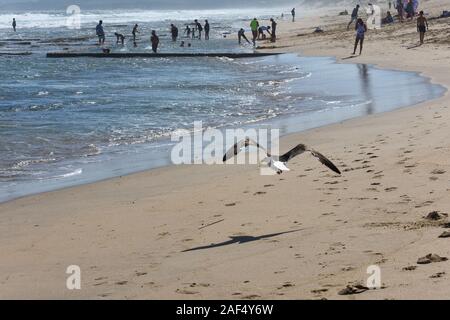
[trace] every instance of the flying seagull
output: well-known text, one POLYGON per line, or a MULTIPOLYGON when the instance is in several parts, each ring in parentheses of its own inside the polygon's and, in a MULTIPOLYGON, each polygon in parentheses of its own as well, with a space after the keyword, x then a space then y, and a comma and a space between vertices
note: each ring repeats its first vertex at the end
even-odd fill
POLYGON ((318 152, 310 148, 303 144, 298 145, 283 155, 281 156, 274 156, 272 155, 260 145, 255 141, 249 138, 245 138, 247 139, 242 140, 237 143, 227 151, 223 158, 223 162, 227 161, 235 156, 244 149, 250 146, 254 146, 263 150, 268 157, 261 161, 267 163, 267 165, 275 170, 279 175, 285 171, 291 171, 286 165, 291 159, 306 152, 310 153, 319 160, 322 164, 326 166, 337 174, 341 174, 340 170, 329 160, 325 156, 318 152))

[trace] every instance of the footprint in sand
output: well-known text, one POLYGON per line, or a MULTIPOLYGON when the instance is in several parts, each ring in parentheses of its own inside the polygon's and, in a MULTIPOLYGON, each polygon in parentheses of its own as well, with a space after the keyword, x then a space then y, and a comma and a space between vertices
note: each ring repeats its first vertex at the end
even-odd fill
POLYGON ((351 266, 347 266, 342 268, 341 269, 341 270, 346 272, 355 270, 355 267, 351 266))
POLYGON ((436 221, 444 219, 446 219, 448 216, 449 215, 445 213, 441 213, 437 211, 433 211, 427 214, 427 216, 423 217, 423 218, 427 220, 436 221))
POLYGON ((103 281, 105 282, 101 282, 93 284, 93 286, 99 286, 104 285, 108 283, 107 281, 103 281))
POLYGON ((183 289, 177 289, 176 292, 177 293, 181 294, 190 295, 198 294, 199 292, 183 289))
POLYGON ((259 191, 255 193, 254 192, 254 196, 258 195, 262 195, 266 194, 266 192, 260 191, 259 191))
POLYGON ((227 207, 237 206, 236 205, 236 203, 229 203, 224 205, 227 207))
POLYGON ((437 278, 441 278, 447 273, 445 272, 439 272, 437 273, 432 275, 429 277, 433 279, 437 278))
POLYGON ((429 254, 424 257, 419 258, 417 262, 417 264, 427 264, 439 262, 443 262, 448 260, 448 258, 446 257, 440 257, 439 255, 435 254, 429 254))
POLYGON ((413 271, 417 269, 417 266, 408 266, 401 269, 404 271, 413 271))
POLYGON ((448 231, 446 231, 442 233, 439 237, 440 238, 450 238, 450 232, 448 231))
POLYGON ((210 287, 210 284, 208 283, 194 283, 196 282, 189 284, 189 286, 193 288, 196 287, 210 287))
POLYGON ((426 201, 422 203, 415 206, 415 208, 419 208, 429 206, 433 204, 435 202, 431 201, 426 201))
POLYGON ((338 295, 350 295, 359 294, 369 290, 369 288, 362 285, 357 285, 351 286, 353 285, 348 285, 347 287, 343 289, 338 292, 338 295))
POLYGON ((387 192, 391 192, 397 190, 397 187, 388 187, 390 188, 386 188, 385 191, 387 192))
POLYGON ((446 173, 446 171, 442 169, 436 169, 432 171, 431 174, 436 175, 441 175, 446 173))
POLYGON ((290 282, 286 282, 279 287, 276 289, 281 290, 287 288, 293 287, 296 285, 290 282))
POLYGON ((329 291, 327 290, 329 289, 323 288, 319 289, 310 290, 312 291, 310 292, 316 295, 318 295, 322 294, 329 291))
POLYGON ((274 187, 274 185, 272 184, 266 184, 268 185, 264 185, 264 188, 274 187))
POLYGON ((122 285, 120 286, 128 284, 128 281, 119 281, 114 284, 118 285, 122 285))

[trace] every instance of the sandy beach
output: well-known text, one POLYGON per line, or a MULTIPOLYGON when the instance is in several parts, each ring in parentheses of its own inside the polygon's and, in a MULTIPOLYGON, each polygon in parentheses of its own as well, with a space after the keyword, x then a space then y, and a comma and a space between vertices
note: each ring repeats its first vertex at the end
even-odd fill
MULTIPOLYGON (((447 93, 442 98, 395 111, 358 118, 284 137, 281 142, 281 152, 301 143, 310 144, 331 158, 344 172, 341 176, 335 175, 307 154, 289 163, 292 171, 279 176, 261 176, 256 167, 216 165, 172 166, 90 184, 27 197, 0 204, 0 299, 331 299, 449 299, 450 261, 417 264, 419 258, 432 254, 450 258, 450 238, 439 238, 450 227, 445 214, 450 213, 450 105, 447 93), (353 295, 338 295, 347 285, 366 284, 367 268, 372 265, 380 266, 382 288, 353 295), (81 269, 81 290, 66 290, 66 267, 77 264, 81 269), (442 219, 424 219, 432 211, 440 212, 442 219)), ((357 63, 374 64, 381 68, 420 72, 434 83, 450 88, 450 18, 431 20, 424 46, 416 46, 418 39, 415 22, 391 25, 367 34, 363 56, 349 58, 353 49, 354 31, 344 30, 349 17, 339 17, 335 14, 296 22, 279 22, 279 39, 271 50, 296 53, 309 56, 335 56, 338 63, 357 63), (317 35, 311 32, 319 25, 326 31, 317 35)), ((449 8, 446 0, 431 0, 422 2, 422 8, 433 18, 449 8)), ((260 47, 272 47, 269 42, 260 47)))

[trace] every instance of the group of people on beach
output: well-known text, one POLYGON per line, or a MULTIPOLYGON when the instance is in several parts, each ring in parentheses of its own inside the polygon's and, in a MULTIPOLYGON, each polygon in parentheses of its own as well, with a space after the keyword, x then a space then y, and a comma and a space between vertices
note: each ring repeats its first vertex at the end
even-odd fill
MULTIPOLYGON (((270 18, 271 26, 261 26, 256 17, 250 23, 250 27, 252 34, 252 40, 253 46, 256 46, 256 40, 266 40, 268 36, 264 33, 267 32, 270 37, 270 42, 276 42, 276 35, 277 23, 274 18, 270 18)), ((242 45, 242 39, 246 40, 247 43, 251 43, 245 34, 245 31, 242 27, 238 32, 238 43, 242 45)))
MULTIPOLYGON (((200 40, 202 39, 202 32, 204 32, 204 39, 209 41, 210 35, 210 25, 207 19, 203 27, 196 18, 195 19, 192 28, 188 25, 186 26, 185 33, 187 38, 192 39, 196 38, 200 40), (198 36, 194 35, 197 31, 198 36)), ((102 20, 100 20, 96 27, 96 34, 98 38, 98 43, 100 46, 104 46, 106 38, 102 20)), ((154 29, 151 32, 150 42, 152 47, 152 51, 156 54, 159 46, 160 40, 154 29)), ((172 23, 170 26, 170 32, 172 41, 175 42, 178 40, 179 34, 179 28, 172 23)), ((139 25, 135 24, 132 30, 132 38, 134 47, 137 47, 137 34, 141 32, 139 32, 139 25)), ((116 45, 125 45, 125 35, 115 32, 114 34, 116 38, 116 45)), ((185 47, 185 41, 181 41, 180 47, 185 47)), ((191 43, 188 43, 187 46, 191 48, 191 43)))
MULTIPOLYGON (((351 25, 356 21, 355 25, 355 29, 356 33, 355 40, 353 55, 355 55, 359 44, 360 49, 359 54, 362 55, 363 46, 365 35, 368 29, 366 23, 364 23, 363 19, 359 17, 359 12, 360 6, 358 3, 352 12, 350 21, 347 26, 347 30, 349 30, 351 25)), ((395 7, 398 12, 398 17, 400 22, 404 22, 404 12, 406 12, 407 19, 413 20, 416 15, 416 11, 418 8, 418 1, 412 0, 408 0, 406 3, 402 0, 396 0, 395 7)), ((417 31, 419 32, 420 42, 421 46, 424 42, 425 34, 428 29, 428 22, 425 16, 423 11, 420 11, 417 16, 416 23, 417 21, 417 31)), ((387 15, 382 21, 383 24, 389 24, 394 23, 394 19, 390 11, 387 11, 387 15)), ((392 1, 389 1, 389 8, 391 9, 392 5, 392 1)))
MULTIPOLYGON (((250 28, 252 32, 252 42, 246 37, 244 28, 241 28, 238 32, 238 40, 239 44, 242 44, 242 39, 256 47, 256 40, 267 40, 269 35, 271 42, 276 42, 277 36, 276 37, 277 23, 274 18, 270 18, 270 25, 266 26, 261 25, 257 18, 254 18, 250 23, 250 28)), ((204 31, 204 40, 210 40, 210 25, 208 20, 206 20, 203 26, 196 18, 193 24, 187 24, 184 33, 186 39, 202 39, 202 34, 204 31)), ((98 43, 100 46, 104 46, 106 38, 102 20, 100 20, 96 27, 96 34, 98 38, 98 43)), ((160 41, 160 40, 155 30, 152 30, 150 40, 153 52, 157 53, 160 41)), ((172 41, 175 42, 178 40, 180 34, 179 29, 173 22, 170 26, 170 33, 172 41)), ((137 35, 139 33, 139 25, 135 24, 132 30, 132 40, 135 47, 137 47, 137 35)), ((116 45, 125 45, 125 35, 121 33, 115 32, 114 34, 116 38, 116 45)), ((186 43, 185 40, 181 40, 180 47, 185 47, 186 43)), ((295 7, 292 11, 293 21, 295 21, 295 7)), ((190 41, 186 46, 191 47, 190 41)))
POLYGON ((206 33, 205 34, 204 40, 209 40, 210 30, 210 25, 207 19, 205 22, 204 27, 196 18, 193 25, 186 25, 186 27, 184 33, 185 34, 187 38, 191 38, 193 39, 198 38, 200 41, 202 38, 202 32, 206 33), (196 37, 196 33, 198 34, 196 37))

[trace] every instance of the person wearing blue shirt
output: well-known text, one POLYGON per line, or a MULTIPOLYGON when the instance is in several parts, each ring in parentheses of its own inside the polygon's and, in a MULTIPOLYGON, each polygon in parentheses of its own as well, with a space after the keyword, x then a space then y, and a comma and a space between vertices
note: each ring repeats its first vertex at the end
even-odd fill
POLYGON ((99 39, 99 45, 103 45, 105 42, 105 35, 104 30, 102 24, 103 23, 101 19, 96 27, 96 33, 99 39))

